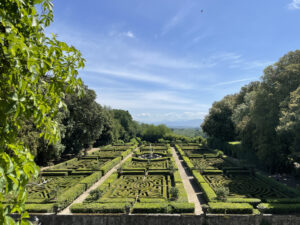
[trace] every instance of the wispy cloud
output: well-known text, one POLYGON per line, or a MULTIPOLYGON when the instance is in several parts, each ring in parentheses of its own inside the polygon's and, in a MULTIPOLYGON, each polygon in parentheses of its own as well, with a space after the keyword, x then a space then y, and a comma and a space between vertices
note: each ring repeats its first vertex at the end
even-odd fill
POLYGON ((245 82, 246 81, 250 81, 258 78, 253 77, 252 78, 248 78, 235 80, 223 82, 218 83, 212 86, 216 87, 219 86, 229 85, 237 83, 245 82))
POLYGON ((155 83, 163 85, 170 87, 181 89, 190 89, 194 86, 193 85, 188 83, 180 82, 170 79, 165 78, 165 76, 145 73, 132 70, 128 71, 124 70, 108 69, 99 67, 96 67, 92 68, 87 68, 86 71, 89 72, 113 76, 125 79, 135 80, 144 82, 148 82, 155 83))
POLYGON ((288 6, 289 9, 293 10, 297 9, 300 9, 300 0, 293 0, 288 6))

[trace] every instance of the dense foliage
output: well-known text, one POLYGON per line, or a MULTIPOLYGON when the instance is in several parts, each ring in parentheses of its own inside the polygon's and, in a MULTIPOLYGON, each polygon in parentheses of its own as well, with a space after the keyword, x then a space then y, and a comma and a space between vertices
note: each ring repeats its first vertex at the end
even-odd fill
POLYGON ((243 87, 238 94, 227 96, 220 101, 214 103, 202 126, 203 130, 215 140, 223 141, 242 140, 243 150, 259 161, 261 165, 271 172, 282 171, 291 171, 292 163, 296 158, 300 151, 299 143, 300 115, 299 105, 300 93, 300 51, 298 50, 284 55, 278 62, 266 68, 260 82, 253 82, 243 87))
POLYGON ((45 36, 44 29, 52 20, 52 3, 48 0, 1 0, 0 5, 0 166, 0 224, 14 224, 13 219, 7 215, 14 212, 21 214, 22 224, 28 223, 25 219, 28 215, 24 213, 26 196, 26 184, 32 177, 37 175, 38 169, 33 161, 33 157, 28 150, 28 145, 20 139, 19 135, 24 124, 38 130, 38 134, 44 137, 45 142, 56 143, 59 139, 59 129, 55 119, 62 105, 65 93, 70 93, 77 89, 80 93, 81 80, 77 77, 79 69, 84 66, 84 61, 79 51, 63 42, 58 41, 54 35, 50 38, 45 36), (3 199, 13 199, 12 205, 4 206, 3 199), (39 7, 41 13, 40 15, 35 7, 39 7))

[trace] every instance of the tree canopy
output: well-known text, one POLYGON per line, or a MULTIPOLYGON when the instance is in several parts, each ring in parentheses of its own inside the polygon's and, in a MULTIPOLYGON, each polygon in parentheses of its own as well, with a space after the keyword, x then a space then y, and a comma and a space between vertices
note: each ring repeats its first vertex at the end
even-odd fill
POLYGON ((31 177, 38 175, 38 168, 35 164, 26 144, 18 136, 24 121, 32 121, 32 126, 39 130, 39 135, 44 137, 45 141, 55 143, 60 137, 58 126, 54 119, 59 111, 64 105, 62 101, 66 93, 74 92, 81 93, 81 81, 78 77, 78 70, 84 66, 84 60, 79 51, 63 42, 57 40, 56 36, 47 37, 44 32, 44 28, 49 25, 53 17, 51 0, 2 0, 0 4, 0 166, 0 224, 10 224, 15 223, 9 214, 15 212, 21 213, 22 224, 27 224, 24 204, 26 199, 26 184, 31 177), (3 205, 3 199, 10 200, 11 205, 3 205), (42 13, 38 14, 37 7, 41 8, 42 13))

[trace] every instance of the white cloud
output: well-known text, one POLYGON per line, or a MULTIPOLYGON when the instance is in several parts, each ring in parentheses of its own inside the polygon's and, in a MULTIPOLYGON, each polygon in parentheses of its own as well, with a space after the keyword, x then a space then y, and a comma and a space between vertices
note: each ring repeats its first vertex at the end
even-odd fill
POLYGON ((129 32, 124 33, 124 35, 130 38, 135 38, 135 36, 131 31, 127 31, 129 32))
POLYGON ((125 79, 135 80, 145 82, 157 83, 158 84, 180 89, 191 89, 193 88, 193 84, 192 84, 176 81, 170 78, 165 78, 165 76, 161 75, 150 74, 132 70, 126 71, 128 70, 108 69, 102 67, 96 66, 94 67, 90 67, 86 69, 86 71, 105 75, 109 75, 122 78, 125 79))
POLYGON ((232 84, 239 83, 247 81, 249 81, 257 79, 258 78, 254 78, 254 77, 252 78, 248 78, 235 80, 223 82, 218 83, 212 86, 215 86, 213 87, 220 86, 228 85, 232 84))
POLYGON ((292 10, 296 9, 300 9, 300 0, 293 0, 288 6, 288 8, 292 10))

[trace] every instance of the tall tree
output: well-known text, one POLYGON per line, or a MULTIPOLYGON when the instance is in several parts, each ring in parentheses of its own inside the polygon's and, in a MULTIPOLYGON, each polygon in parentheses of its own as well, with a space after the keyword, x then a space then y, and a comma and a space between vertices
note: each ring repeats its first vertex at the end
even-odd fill
POLYGON ((23 121, 32 120, 35 127, 39 128, 42 136, 49 142, 56 142, 59 138, 59 130, 53 119, 62 105, 62 99, 66 93, 72 92, 76 89, 80 90, 81 80, 77 78, 79 68, 84 67, 84 62, 79 51, 63 42, 58 41, 55 36, 46 37, 44 33, 44 27, 48 26, 53 19, 51 0, 1 0, 0 5, 0 166, 0 224, 14 224, 14 220, 8 215, 15 212, 21 214, 22 224, 29 224, 25 218, 29 216, 25 212, 26 190, 26 184, 32 177, 38 175, 38 168, 35 164, 28 148, 18 137, 23 121), (3 199, 12 201, 10 205, 3 205, 3 199), (41 14, 37 14, 37 6, 41 8, 41 14))

